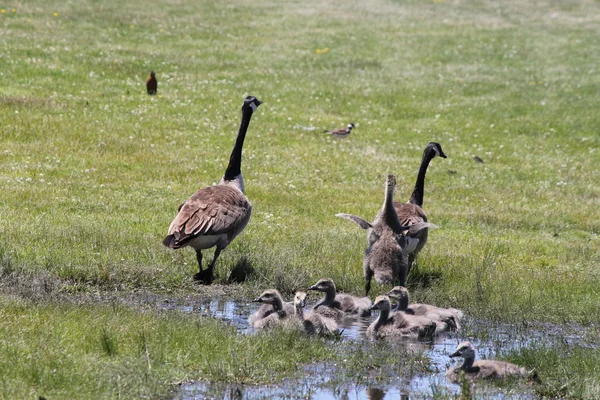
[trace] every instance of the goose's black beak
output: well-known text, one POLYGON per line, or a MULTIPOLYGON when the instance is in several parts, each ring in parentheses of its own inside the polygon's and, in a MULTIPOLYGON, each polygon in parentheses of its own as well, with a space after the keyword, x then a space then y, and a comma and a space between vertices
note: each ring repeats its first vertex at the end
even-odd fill
POLYGON ((315 285, 313 285, 309 287, 308 290, 317 290, 317 286, 315 285))
POLYGON ((449 355, 450 358, 457 357, 461 355, 459 351, 457 351, 449 355))
POLYGON ((447 158, 447 157, 441 150, 439 156, 442 158, 447 158))
POLYGON ((253 300, 251 301, 254 302, 262 302, 262 299, 259 297, 258 297, 253 300))

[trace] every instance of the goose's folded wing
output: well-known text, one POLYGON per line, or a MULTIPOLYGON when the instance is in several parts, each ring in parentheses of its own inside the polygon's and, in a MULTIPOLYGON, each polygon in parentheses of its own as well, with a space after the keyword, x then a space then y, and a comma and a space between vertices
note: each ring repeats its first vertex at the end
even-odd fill
POLYGON ((425 213, 419 206, 412 204, 408 203, 404 203, 394 202, 394 206, 399 218, 400 224, 403 226, 407 226, 428 221, 425 213))
POLYGON ((201 235, 218 235, 232 232, 247 219, 251 210, 251 206, 245 195, 235 188, 221 185, 216 185, 199 190, 181 206, 179 212, 170 225, 167 237, 164 242, 168 247, 179 247, 192 238, 201 235))

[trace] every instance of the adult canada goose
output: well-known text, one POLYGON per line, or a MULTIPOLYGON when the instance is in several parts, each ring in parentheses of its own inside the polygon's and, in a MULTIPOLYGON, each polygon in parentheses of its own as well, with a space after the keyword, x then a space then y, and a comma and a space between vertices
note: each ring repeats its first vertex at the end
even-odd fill
POLYGON ((413 318, 402 313, 390 312, 391 304, 388 296, 382 295, 376 298, 370 309, 380 309, 379 317, 367 328, 366 335, 373 338, 379 338, 389 336, 415 336, 420 338, 431 337, 435 334, 436 328, 435 322, 430 320, 425 320, 421 318, 413 318))
POLYGON ((305 306, 306 292, 298 291, 295 296, 294 301, 295 314, 297 318, 302 325, 303 329, 309 334, 330 335, 337 333, 338 331, 337 323, 333 319, 314 313, 304 313, 303 307, 305 306))
POLYGON ((350 135, 350 134, 352 130, 355 126, 353 123, 349 123, 346 128, 343 128, 331 130, 324 130, 324 133, 327 133, 339 138, 344 138, 350 135))
POLYGON ((439 333, 446 331, 456 331, 460 329, 460 320, 462 319, 463 315, 462 311, 454 308, 442 308, 431 305, 423 304, 413 304, 409 305, 409 295, 408 291, 405 287, 397 286, 390 290, 387 294, 390 298, 398 301, 398 304, 394 311, 401 311, 409 315, 424 316, 428 317, 436 322, 437 326, 436 332, 439 333))
POLYGON ((502 361, 492 360, 475 360, 476 354, 476 350, 472 343, 466 341, 459 344, 456 350, 450 357, 461 357, 465 360, 460 367, 452 367, 447 371, 446 376, 449 380, 459 383, 462 376, 472 380, 487 378, 491 378, 504 379, 510 377, 526 377, 530 376, 533 380, 539 380, 535 371, 528 373, 524 368, 514 364, 502 361))
POLYGON ((242 149, 244 141, 253 113, 262 102, 253 96, 247 96, 242 105, 242 117, 236 141, 231 154, 228 166, 223 177, 218 185, 206 187, 199 190, 179 207, 178 213, 170 225, 167 236, 163 241, 164 245, 174 249, 189 246, 195 249, 199 267, 199 271, 193 278, 208 284, 212 283, 214 266, 221 252, 246 226, 251 216, 251 205, 244 193, 244 184, 241 169, 242 149), (206 270, 202 270, 202 250, 216 247, 212 262, 206 270))
MULTIPOLYGON (((409 226, 415 224, 427 222, 427 217, 422 209, 424 192, 424 184, 427 169, 431 160, 437 156, 447 158, 442 149, 440 144, 436 142, 430 142, 424 149, 423 156, 412 195, 407 203, 393 202, 401 225, 409 226)), ((408 244, 407 248, 408 256, 407 276, 417 255, 426 244, 428 236, 428 229, 426 228, 413 233, 408 233, 408 244)))
POLYGON ((325 294, 323 299, 313 307, 313 311, 330 317, 337 318, 342 317, 346 314, 356 315, 362 317, 368 317, 371 313, 369 309, 372 303, 368 297, 361 298, 344 293, 336 294, 336 287, 332 279, 325 278, 320 280, 315 284, 307 289, 322 292, 325 294))
POLYGON ((147 80, 146 82, 147 92, 149 95, 155 95, 157 92, 157 82, 156 78, 155 73, 154 71, 151 71, 150 75, 147 80))
POLYGON ((408 256, 406 251, 407 243, 406 234, 415 234, 419 231, 428 227, 435 227, 435 225, 424 222, 415 223, 410 226, 402 226, 393 204, 393 196, 396 184, 396 179, 394 175, 388 175, 386 180, 384 204, 372 224, 355 215, 339 213, 335 216, 348 219, 356 223, 362 228, 368 230, 368 245, 363 258, 363 267, 365 279, 365 295, 369 294, 372 276, 380 283, 389 283, 399 277, 401 285, 405 286, 408 263, 408 256))
POLYGON ((261 329, 272 328, 281 324, 282 321, 293 314, 288 313, 284 307, 284 303, 280 293, 275 289, 269 289, 264 291, 261 295, 252 301, 255 302, 264 303, 271 306, 275 310, 263 318, 253 321, 252 326, 261 329))

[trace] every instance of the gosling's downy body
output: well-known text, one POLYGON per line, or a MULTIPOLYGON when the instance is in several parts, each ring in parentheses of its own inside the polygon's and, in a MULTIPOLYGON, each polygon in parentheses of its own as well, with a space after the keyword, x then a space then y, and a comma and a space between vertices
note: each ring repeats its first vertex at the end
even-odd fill
MULTIPOLYGON (((278 312, 272 304, 262 303, 258 310, 253 313, 249 316, 248 321, 249 325, 253 326, 258 321, 267 317, 272 314, 278 312)), ((294 314, 294 306, 293 302, 285 302, 285 300, 282 304, 282 308, 286 315, 290 315, 294 314)))
POLYGON ((282 325, 280 324, 291 315, 285 309, 283 300, 280 293, 274 289, 267 289, 260 296, 252 301, 266 304, 272 307, 274 311, 263 318, 255 320, 252 324, 253 327, 260 329, 267 329, 282 325))
POLYGON ((296 293, 294 300, 295 315, 301 324, 302 328, 309 334, 316 334, 324 336, 336 334, 338 331, 338 326, 334 319, 323 316, 316 313, 304 313, 303 308, 305 304, 306 294, 305 292, 300 291, 296 293))
MULTIPOLYGON (((427 169, 431 160, 436 157, 447 158, 438 142, 430 142, 424 150, 423 156, 412 195, 407 203, 394 202, 394 207, 398 216, 401 225, 408 226, 427 222, 427 217, 422 208, 423 202, 425 177, 427 169)), ((428 236, 428 229, 426 228, 407 235, 407 247, 408 259, 407 276, 417 255, 426 244, 428 236)))
POLYGON ((388 296, 378 296, 370 309, 380 309, 379 317, 368 327, 366 332, 367 336, 373 338, 379 338, 391 336, 409 336, 421 338, 426 338, 431 337, 435 334, 436 326, 435 322, 431 321, 425 321, 419 318, 411 318, 411 316, 396 312, 390 312, 391 306, 388 296))
POLYGON ((453 308, 442 308, 426 304, 409 304, 409 293, 407 289, 400 286, 396 286, 386 294, 391 298, 399 301, 394 311, 401 311, 409 315, 422 316, 428 317, 436 322, 438 326, 436 332, 438 333, 446 331, 456 331, 460 330, 460 322, 463 316, 463 311, 453 308))
POLYGON ((408 255, 406 251, 407 243, 407 234, 416 233, 421 230, 435 225, 423 222, 407 226, 401 226, 393 204, 393 196, 396 184, 396 177, 388 174, 385 186, 385 196, 383 206, 372 223, 354 215, 348 214, 335 214, 339 217, 349 219, 368 231, 368 245, 363 258, 363 267, 365 279, 365 294, 368 295, 373 276, 378 283, 390 283, 399 278, 401 285, 405 286, 408 266, 408 255))
POLYGON ((336 294, 336 287, 332 279, 321 279, 315 284, 307 289, 321 292, 325 294, 324 298, 313 307, 313 311, 331 318, 340 318, 346 315, 354 315, 362 317, 368 317, 371 313, 369 309, 372 303, 368 297, 361 298, 344 293, 336 294))
POLYGON ((472 380, 489 378, 504 379, 510 377, 527 377, 531 375, 533 379, 537 379, 537 374, 534 373, 530 374, 524 368, 514 364, 502 361, 492 360, 475 360, 476 356, 476 351, 474 346, 470 342, 466 341, 459 344, 456 350, 450 357, 461 357, 465 360, 462 365, 458 367, 452 367, 447 371, 446 376, 449 380, 459 383, 462 376, 472 380))
POLYGON ((235 237, 243 231, 250 219, 252 208, 250 203, 244 192, 244 185, 241 170, 242 149, 244 141, 253 113, 262 102, 253 96, 247 96, 242 106, 242 118, 236 141, 231 154, 228 166, 223 177, 218 185, 206 187, 199 190, 179 207, 178 212, 169 227, 167 237, 162 241, 165 246, 176 249, 188 246, 195 248, 199 271, 193 278, 209 285, 213 279, 213 269, 221 251, 227 247, 235 237), (203 271, 202 264, 202 250, 216 247, 213 259, 208 268, 203 271))

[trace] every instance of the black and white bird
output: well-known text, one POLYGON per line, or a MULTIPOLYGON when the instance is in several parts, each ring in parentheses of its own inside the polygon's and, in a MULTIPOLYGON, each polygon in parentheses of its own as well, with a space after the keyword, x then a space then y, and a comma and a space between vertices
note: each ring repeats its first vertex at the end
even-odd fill
POLYGON ((242 118, 236 141, 231 154, 228 166, 223 177, 218 185, 211 186, 200 189, 180 206, 177 214, 170 225, 167 237, 162 241, 165 246, 175 249, 190 246, 195 249, 199 267, 199 271, 193 278, 209 285, 213 279, 213 269, 220 254, 229 244, 245 227, 249 221, 252 209, 250 202, 244 193, 244 184, 241 169, 242 149, 244 141, 253 113, 262 102, 253 96, 247 96, 242 105, 242 118), (217 246, 212 261, 207 269, 202 270, 202 250, 217 246))
POLYGON ((333 136, 340 138, 344 138, 349 136, 352 130, 355 126, 353 123, 349 123, 346 128, 343 128, 331 130, 324 130, 324 133, 330 134, 333 136))

